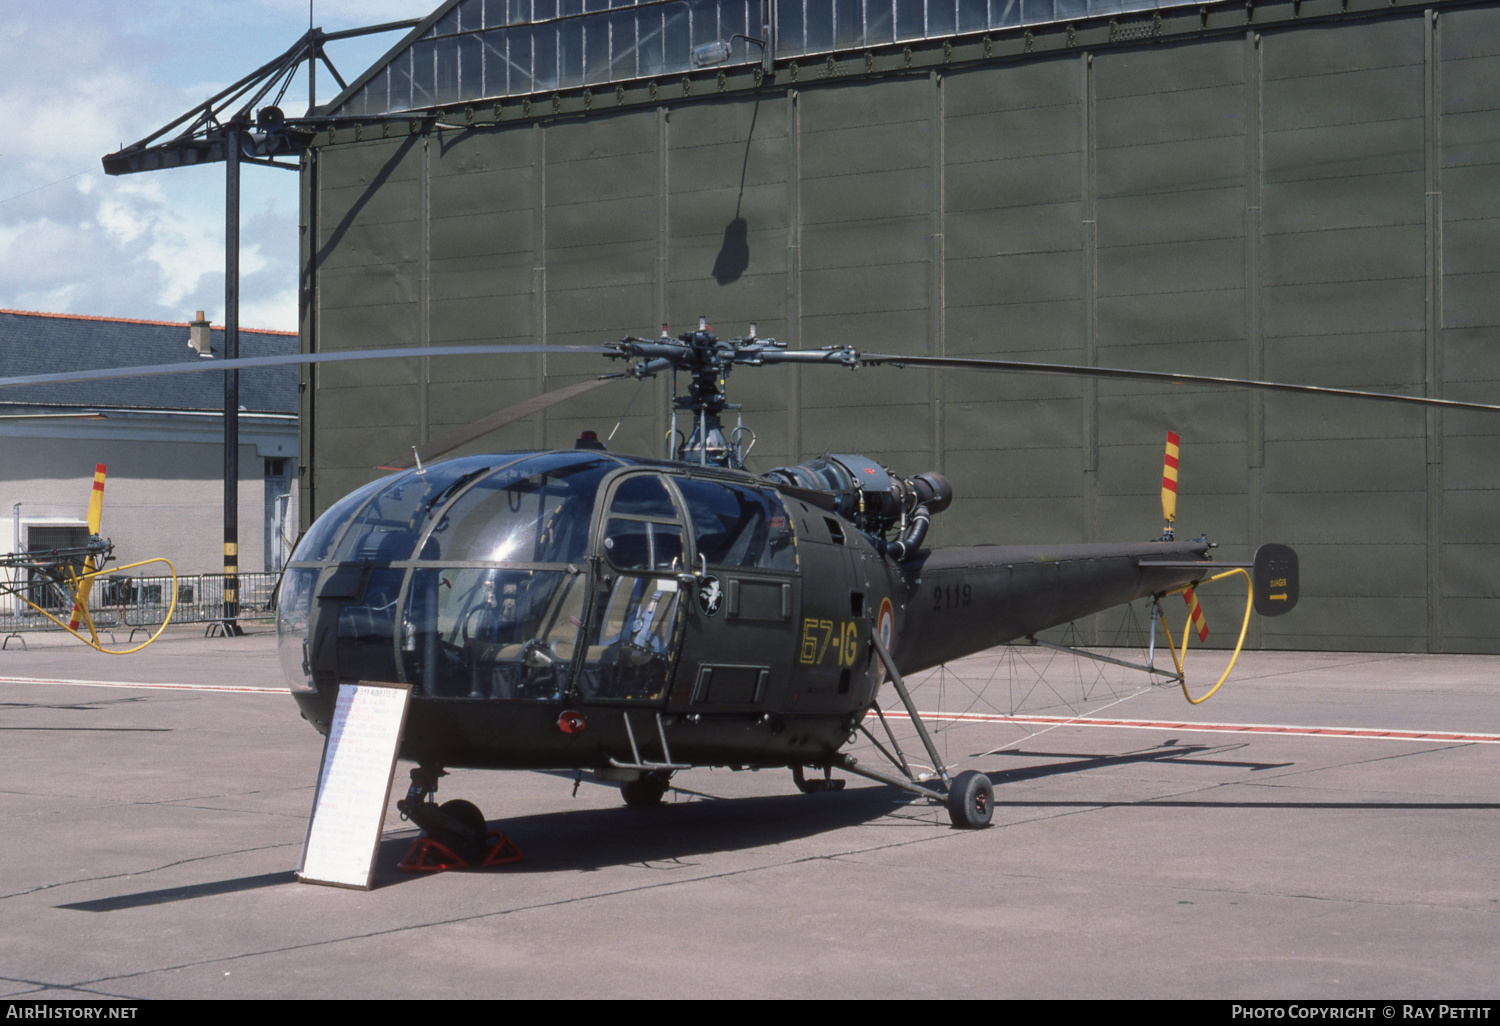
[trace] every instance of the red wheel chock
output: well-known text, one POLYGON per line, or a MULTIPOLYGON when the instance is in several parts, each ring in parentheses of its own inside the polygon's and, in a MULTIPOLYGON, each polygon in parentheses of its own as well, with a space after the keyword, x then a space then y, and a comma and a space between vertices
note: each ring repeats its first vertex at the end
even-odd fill
MULTIPOLYGON (((469 862, 438 841, 430 837, 417 837, 397 867, 403 872, 439 872, 455 869, 473 868, 469 862)), ((518 862, 525 858, 520 849, 504 832, 496 831, 488 834, 486 838, 486 854, 477 868, 483 869, 518 862)))
POLYGON ((487 868, 519 862, 525 857, 518 846, 502 831, 488 833, 486 840, 487 853, 479 868, 487 868))

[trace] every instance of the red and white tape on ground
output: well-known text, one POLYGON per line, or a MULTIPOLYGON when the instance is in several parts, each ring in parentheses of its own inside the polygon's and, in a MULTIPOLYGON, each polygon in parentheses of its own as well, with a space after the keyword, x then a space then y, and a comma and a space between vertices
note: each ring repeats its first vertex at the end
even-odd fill
POLYGON ((286 695, 289 691, 283 686, 265 687, 167 683, 102 681, 94 680, 0 677, 0 684, 37 685, 63 685, 139 689, 266 694, 286 695))
MULTIPOLYGON (((1394 740, 1440 743, 1500 743, 1500 734, 1488 733, 1453 732, 1234 723, 1217 723, 1159 720, 1113 719, 1086 717, 1058 717, 973 713, 919 712, 924 720, 935 722, 1009 723, 1052 727, 1069 726, 1200 732, 1310 736, 1394 740)), ((887 718, 907 718, 904 711, 884 710, 887 718)))

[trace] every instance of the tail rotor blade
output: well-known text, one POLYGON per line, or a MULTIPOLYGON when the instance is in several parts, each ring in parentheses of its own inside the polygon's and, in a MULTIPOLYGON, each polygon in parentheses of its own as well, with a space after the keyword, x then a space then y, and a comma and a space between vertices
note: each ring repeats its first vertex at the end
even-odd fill
MULTIPOLYGON (((101 463, 96 465, 87 513, 88 532, 92 536, 99 535, 102 525, 102 510, 103 494, 107 467, 101 463)), ((75 598, 69 622, 69 630, 77 631, 86 615, 86 607, 93 581, 92 576, 85 576, 75 587, 75 598)), ((92 574, 97 568, 94 557, 88 556, 84 565, 85 574, 92 574)), ((94 633, 90 622, 90 634, 94 633)))
POLYGON ((1164 531, 1166 537, 1172 538, 1175 525, 1178 478, 1178 467, 1180 448, 1180 438, 1175 432, 1167 431, 1161 492, 1163 517, 1166 523, 1164 531))

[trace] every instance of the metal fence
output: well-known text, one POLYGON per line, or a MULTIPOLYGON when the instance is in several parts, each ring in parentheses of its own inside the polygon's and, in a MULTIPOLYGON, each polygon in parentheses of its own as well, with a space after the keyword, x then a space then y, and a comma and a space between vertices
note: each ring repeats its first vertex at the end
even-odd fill
MULTIPOLYGON (((152 628, 162 624, 171 605, 173 579, 169 576, 139 575, 110 575, 97 579, 87 604, 96 629, 107 631, 152 628)), ((219 573, 176 577, 176 607, 172 614, 172 624, 211 624, 226 620, 224 593, 225 574, 219 573)), ((274 595, 279 573, 240 573, 238 579, 237 621, 269 620, 274 618, 274 595)), ((0 613, 0 633, 7 635, 61 629, 57 624, 17 598, 11 598, 7 609, 0 613)), ((72 596, 66 590, 40 582, 23 590, 26 597, 65 623, 71 612, 72 596)))

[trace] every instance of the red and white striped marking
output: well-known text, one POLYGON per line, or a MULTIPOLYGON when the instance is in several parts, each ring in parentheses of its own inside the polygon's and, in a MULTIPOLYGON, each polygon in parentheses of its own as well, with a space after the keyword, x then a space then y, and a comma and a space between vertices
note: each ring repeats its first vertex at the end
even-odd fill
POLYGON ((1170 523, 1175 522, 1175 512, 1178 483, 1178 471, 1180 451, 1180 438, 1177 433, 1168 430, 1165 449, 1162 485, 1162 502, 1164 518, 1170 523))
MULTIPOLYGON (((87 516, 87 524, 90 535, 99 535, 102 525, 102 500, 107 468, 104 463, 96 464, 87 516)), ((77 631, 82 621, 84 610, 92 585, 92 577, 78 584, 78 591, 68 625, 69 630, 77 631)), ((90 556, 85 561, 85 570, 91 572, 97 568, 94 557, 90 556)))
POLYGON ((100 681, 96 680, 0 677, 0 684, 63 685, 135 689, 265 694, 284 695, 289 693, 285 686, 267 687, 141 682, 100 681))
MULTIPOLYGON (((1162 720, 1113 719, 1086 717, 1061 717, 971 713, 921 712, 922 719, 937 722, 1005 723, 1044 726, 1110 727, 1114 728, 1195 732, 1286 735, 1393 740, 1439 743, 1500 743, 1500 734, 1484 733, 1397 730, 1286 725, 1232 723, 1214 723, 1162 720)), ((908 718, 904 711, 884 710, 887 718, 908 718)))
POLYGON ((1189 588, 1182 594, 1189 610, 1189 614, 1192 625, 1199 637, 1201 642, 1206 642, 1209 635, 1206 620, 1194 588, 1189 588))

